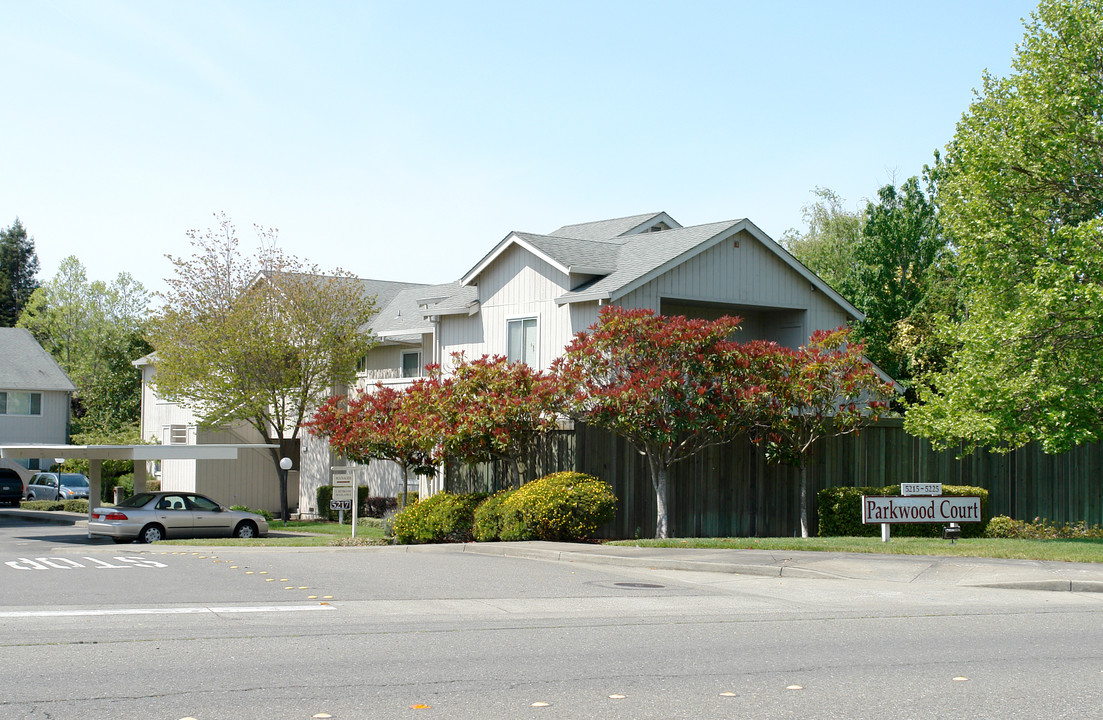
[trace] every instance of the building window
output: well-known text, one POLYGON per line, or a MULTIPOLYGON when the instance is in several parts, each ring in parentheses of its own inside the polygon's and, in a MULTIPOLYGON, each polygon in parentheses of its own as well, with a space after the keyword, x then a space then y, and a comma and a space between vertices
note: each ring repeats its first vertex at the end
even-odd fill
POLYGON ((367 368, 367 356, 365 355, 358 359, 356 366, 356 372, 361 373, 366 372, 367 368))
POLYGON ((188 429, 186 425, 171 425, 169 429, 169 444, 176 445, 184 445, 188 444, 188 429))
POLYGON ((538 324, 536 318, 525 318, 507 321, 507 358, 509 362, 523 362, 535 368, 538 367, 538 324))
POLYGON ((40 416, 42 414, 41 407, 41 393, 12 391, 0 391, 0 415, 40 416))
POLYGON ((421 361, 421 355, 420 351, 408 351, 402 353, 402 378, 420 377, 422 368, 421 361))

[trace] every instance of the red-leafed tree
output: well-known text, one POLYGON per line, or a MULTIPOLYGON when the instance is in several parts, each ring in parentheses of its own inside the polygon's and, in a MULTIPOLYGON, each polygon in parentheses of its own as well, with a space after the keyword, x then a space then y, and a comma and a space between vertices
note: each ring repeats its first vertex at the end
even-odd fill
POLYGON ((647 461, 656 497, 656 537, 668 538, 668 485, 671 466, 709 446, 727 442, 751 426, 755 400, 761 389, 754 380, 758 373, 753 365, 762 360, 746 352, 746 347, 729 339, 739 326, 739 319, 727 316, 711 321, 661 316, 652 311, 608 306, 602 308, 598 323, 576 336, 554 368, 573 391, 569 411, 576 419, 606 429, 625 438, 647 461))
POLYGON ((565 408, 567 394, 557 376, 539 371, 522 362, 510 363, 503 355, 485 356, 469 361, 460 352, 452 356, 452 372, 445 377, 439 367, 430 366, 428 381, 436 390, 435 409, 441 425, 441 450, 445 456, 468 463, 502 460, 509 465, 513 487, 520 487, 523 467, 525 480, 531 479, 532 467, 530 461, 537 438, 555 427, 565 408))
POLYGON ((893 386, 883 380, 863 355, 863 345, 849 342, 850 331, 845 326, 834 330, 815 332, 806 345, 796 350, 775 346, 769 361, 759 364, 765 389, 757 398, 758 407, 752 439, 765 446, 767 460, 798 467, 800 476, 800 517, 802 537, 808 537, 807 480, 806 454, 820 438, 855 433, 862 424, 875 420, 887 411, 887 400, 893 395, 893 386))
POLYGON ((377 384, 375 388, 352 399, 341 396, 332 397, 320 406, 304 425, 313 435, 327 439, 333 449, 343 456, 356 462, 366 463, 372 460, 390 460, 400 465, 404 481, 403 501, 405 505, 405 490, 411 474, 430 475, 435 472, 441 427, 436 414, 424 412, 426 404, 435 400, 437 388, 427 381, 420 380, 402 390, 377 384))

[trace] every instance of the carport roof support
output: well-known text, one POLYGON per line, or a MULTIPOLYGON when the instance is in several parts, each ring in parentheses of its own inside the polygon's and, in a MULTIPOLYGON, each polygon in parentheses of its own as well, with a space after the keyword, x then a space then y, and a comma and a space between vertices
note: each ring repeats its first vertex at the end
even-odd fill
POLYGON ((25 459, 46 457, 89 460, 89 518, 97 503, 92 500, 100 497, 102 460, 135 460, 134 474, 135 492, 144 491, 146 482, 145 461, 154 460, 237 460, 242 449, 278 449, 280 445, 258 444, 163 445, 63 445, 28 444, 24 445, 0 445, 0 458, 25 459))

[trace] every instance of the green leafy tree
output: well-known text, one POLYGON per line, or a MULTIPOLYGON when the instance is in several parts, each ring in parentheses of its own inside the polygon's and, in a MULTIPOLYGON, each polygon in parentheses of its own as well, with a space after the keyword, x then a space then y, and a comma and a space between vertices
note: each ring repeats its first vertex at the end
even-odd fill
MULTIPOLYGON (((858 327, 858 335, 864 342, 868 356, 895 379, 908 379, 911 373, 907 351, 920 338, 903 335, 904 325, 920 307, 938 279, 935 267, 947 250, 940 231, 936 208, 914 175, 900 186, 886 185, 879 190, 877 203, 869 202, 865 212, 865 220, 855 252, 866 318, 858 327)), ((921 326, 914 322, 908 325, 916 334, 921 326)))
MULTIPOLYGON (((249 423, 268 444, 284 445, 298 439, 301 423, 340 386, 348 386, 354 378, 356 362, 373 346, 366 327, 375 313, 374 298, 365 295, 356 277, 341 270, 328 274, 276 249, 276 230, 256 228, 262 244, 255 259, 241 254, 234 224, 224 215, 218 215, 218 229, 188 232, 195 255, 190 258, 171 257, 176 276, 166 280, 169 289, 160 296, 163 303, 152 324, 150 339, 155 349, 156 387, 161 396, 193 410, 201 426, 218 427, 237 422, 249 423)), ((288 518, 286 477, 279 467, 280 449, 272 449, 273 468, 280 485, 282 517, 288 518)))
POLYGON ((959 251, 958 266, 965 290, 962 320, 942 323, 941 329, 954 351, 945 370, 931 375, 923 404, 909 410, 906 427, 942 445, 962 441, 968 450, 982 444, 1007 449, 1036 439, 1050 453, 1103 437, 1103 355, 1099 351, 1103 328, 1103 78, 1103 4, 1098 0, 1043 1, 1028 21, 1008 78, 984 75, 982 88, 958 125, 939 174, 938 196, 943 227, 959 251))
POLYGON ((858 308, 865 309, 865 293, 861 278, 861 265, 857 252, 866 218, 865 210, 848 211, 843 206, 843 199, 830 189, 817 188, 812 192, 818 199, 802 208, 803 219, 807 228, 804 232, 791 229, 782 236, 782 245, 802 263, 858 308))
POLYGON ((136 424, 140 415, 140 374, 130 363, 150 350, 145 338, 149 295, 143 286, 127 273, 120 273, 112 283, 88 280, 85 268, 74 255, 63 260, 55 277, 34 291, 17 324, 28 329, 54 358, 77 386, 74 402, 74 432, 112 433, 136 424))
POLYGON ((38 286, 36 276, 39 269, 39 265, 33 239, 17 217, 12 226, 0 231, 0 327, 14 327, 23 309, 38 286))

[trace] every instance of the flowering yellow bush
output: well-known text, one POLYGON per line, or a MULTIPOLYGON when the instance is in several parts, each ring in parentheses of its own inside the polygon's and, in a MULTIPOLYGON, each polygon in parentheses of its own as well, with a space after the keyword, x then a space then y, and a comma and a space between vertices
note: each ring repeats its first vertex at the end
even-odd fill
POLYGON ((617 499, 607 484, 596 477, 577 472, 560 472, 538 479, 504 495, 491 510, 500 513, 500 540, 525 540, 574 541, 591 537, 599 527, 614 518, 617 499))

